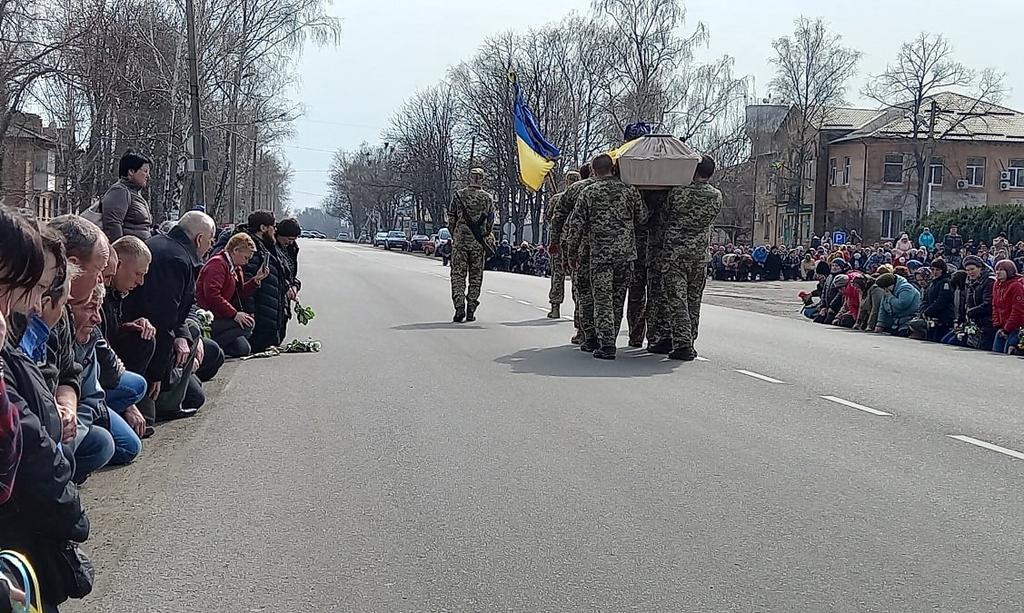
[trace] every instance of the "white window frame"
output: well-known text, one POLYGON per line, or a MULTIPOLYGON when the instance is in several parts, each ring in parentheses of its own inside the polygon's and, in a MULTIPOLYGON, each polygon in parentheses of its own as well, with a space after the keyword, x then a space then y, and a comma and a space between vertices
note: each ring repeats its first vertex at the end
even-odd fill
POLYGON ((829 183, 832 187, 837 185, 837 158, 829 158, 829 164, 828 171, 829 183))
POLYGON ((942 157, 933 156, 930 160, 927 171, 928 173, 927 177, 928 185, 939 187, 943 185, 944 166, 942 157), (938 174, 938 182, 934 181, 937 168, 938 174))
POLYGON ((1007 169, 1011 174, 1010 187, 1014 189, 1020 189, 1024 188, 1024 159, 1010 159, 1007 169))
POLYGON ((891 153, 885 155, 883 159, 883 175, 882 179, 883 183, 891 185, 902 185, 905 183, 904 170, 904 164, 903 155, 898 153, 891 153), (900 181, 890 181, 886 179, 887 171, 888 166, 895 166, 898 164, 899 168, 900 181), (899 162, 894 161, 890 161, 889 157, 896 157, 898 155, 900 159, 899 162))
POLYGON ((889 240, 893 239, 902 232, 902 210, 897 209, 887 210, 880 210, 880 238, 889 240), (886 222, 886 215, 889 215, 888 224, 886 222))
POLYGON ((848 156, 844 156, 844 163, 842 179, 842 185, 847 186, 850 184, 851 170, 851 158, 848 156))
POLYGON ((985 176, 987 164, 987 159, 984 157, 968 157, 966 166, 965 179, 968 183, 968 187, 984 187, 985 183, 985 176), (973 160, 981 160, 981 165, 969 163, 973 160))

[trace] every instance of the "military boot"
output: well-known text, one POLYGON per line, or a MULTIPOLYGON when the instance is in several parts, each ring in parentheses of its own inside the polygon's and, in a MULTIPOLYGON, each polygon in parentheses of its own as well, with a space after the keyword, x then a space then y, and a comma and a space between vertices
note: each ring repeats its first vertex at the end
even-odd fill
POLYGON ((466 316, 466 311, 465 307, 457 307, 452 321, 455 323, 461 323, 465 320, 466 316))
POLYGON ((551 306, 551 310, 547 314, 547 318, 552 319, 560 319, 560 305, 552 303, 551 306))
POLYGON ((693 347, 684 347, 682 348, 672 350, 668 355, 669 359, 685 361, 695 361, 697 354, 693 347))
POLYGON ((580 346, 580 350, 588 353, 592 353, 597 350, 601 347, 600 343, 597 337, 592 337, 585 340, 580 346))
POLYGON ((612 345, 608 345, 606 346, 602 346, 595 350, 593 354, 594 358, 606 360, 614 360, 616 357, 616 347, 612 345))
POLYGON ((476 321, 475 313, 477 306, 473 304, 469 304, 466 309, 465 322, 472 322, 476 321))
POLYGON ((581 331, 577 330, 575 335, 569 341, 574 345, 580 345, 583 341, 583 336, 581 331))
POLYGON ((671 339, 661 339, 654 343, 648 343, 648 353, 666 355, 672 352, 672 343, 671 339))

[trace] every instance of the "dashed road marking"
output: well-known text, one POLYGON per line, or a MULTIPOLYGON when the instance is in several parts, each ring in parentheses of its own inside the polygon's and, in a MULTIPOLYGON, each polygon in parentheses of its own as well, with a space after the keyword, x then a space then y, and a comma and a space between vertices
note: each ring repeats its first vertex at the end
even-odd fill
POLYGON ((529 306, 533 304, 529 302, 524 300, 517 300, 517 302, 521 304, 529 306))
POLYGON ((492 290, 486 290, 486 293, 493 295, 495 295, 498 293, 492 290))
POLYGON ((535 307, 536 310, 547 313, 548 311, 548 310, 542 307, 535 307))
POLYGON ((754 372, 740 369, 736 369, 735 372, 757 379, 770 383, 775 384, 783 384, 783 381, 754 372))
POLYGON ((971 437, 962 435, 946 435, 950 438, 1009 456, 1018 459, 1024 460, 1024 453, 1023 453, 971 437))
POLYGON ((514 298, 513 296, 502 294, 501 297, 506 299, 513 300, 514 298))
POLYGON ((884 411, 879 410, 834 396, 824 395, 821 398, 841 405, 878 416, 892 416, 892 414, 884 411))
POLYGON ((695 359, 697 360, 695 361, 708 362, 709 360, 710 359, 701 356, 697 356, 695 359))

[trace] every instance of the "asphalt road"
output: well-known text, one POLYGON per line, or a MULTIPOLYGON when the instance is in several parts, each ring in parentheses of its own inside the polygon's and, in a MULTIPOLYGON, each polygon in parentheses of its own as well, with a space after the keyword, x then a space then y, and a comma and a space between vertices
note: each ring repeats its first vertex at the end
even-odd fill
POLYGON ((1023 360, 819 327, 806 322, 712 306, 704 311, 698 348, 707 361, 684 364, 628 350, 615 362, 598 361, 568 345, 572 323, 545 319, 547 279, 487 272, 478 323, 452 325, 447 271, 438 261, 323 241, 302 241, 303 300, 318 312, 310 327, 290 331, 323 339, 324 352, 229 364, 212 404, 196 419, 162 427, 135 467, 98 474, 86 485, 99 583, 93 597, 67 611, 192 611, 1018 611, 1024 605, 1022 460, 979 444, 1024 451, 1020 387, 1023 360))

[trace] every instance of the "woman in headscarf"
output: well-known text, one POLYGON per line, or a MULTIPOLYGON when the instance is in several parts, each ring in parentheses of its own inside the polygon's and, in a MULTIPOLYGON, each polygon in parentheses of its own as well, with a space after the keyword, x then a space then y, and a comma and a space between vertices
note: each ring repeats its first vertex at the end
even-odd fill
POLYGON ((996 335, 992 351, 999 353, 1015 353, 1020 343, 1021 328, 1024 323, 1024 280, 1020 275, 1016 266, 1012 260, 1002 260, 995 264, 996 280, 993 292, 993 323, 996 329, 996 335))
POLYGON ((914 244, 913 243, 906 232, 903 232, 900 236, 895 246, 895 248, 903 252, 907 252, 914 248, 914 244))

